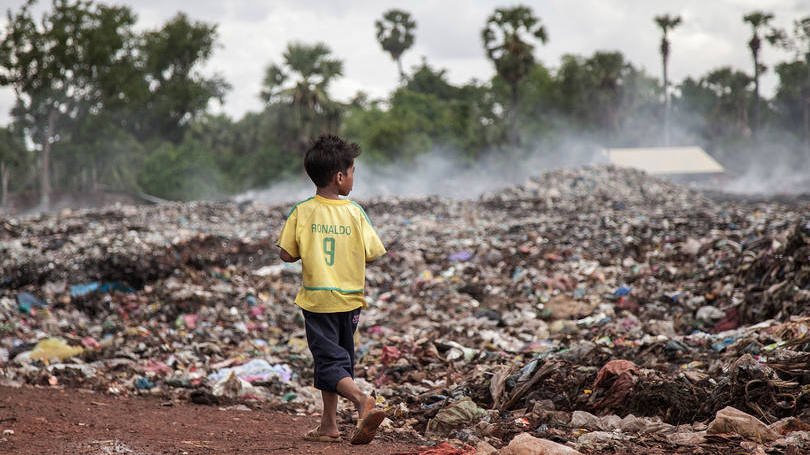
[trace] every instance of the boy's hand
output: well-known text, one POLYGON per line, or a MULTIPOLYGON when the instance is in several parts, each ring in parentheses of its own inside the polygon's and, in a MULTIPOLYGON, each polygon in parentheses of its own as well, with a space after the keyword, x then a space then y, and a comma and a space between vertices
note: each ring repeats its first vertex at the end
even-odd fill
POLYGON ((285 262, 295 262, 299 260, 301 258, 294 257, 287 252, 287 251, 282 248, 280 248, 280 258, 285 262))

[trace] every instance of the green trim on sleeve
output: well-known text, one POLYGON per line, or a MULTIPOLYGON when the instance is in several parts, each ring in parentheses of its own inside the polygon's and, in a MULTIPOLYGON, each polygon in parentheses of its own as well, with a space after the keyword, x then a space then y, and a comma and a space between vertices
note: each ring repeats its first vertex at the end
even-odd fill
POLYGON ((359 209, 364 216, 369 225, 373 226, 373 225, 370 219, 363 208, 359 204, 354 201, 351 201, 351 203, 359 209))
POLYGON ((325 290, 332 291, 336 291, 345 294, 352 294, 363 293, 363 289, 357 290, 346 290, 334 287, 317 287, 303 286, 304 289, 314 291, 325 290))
POLYGON ((292 208, 287 215, 287 218, 289 218, 298 206, 315 198, 313 197, 315 196, 308 198, 295 204, 292 208))

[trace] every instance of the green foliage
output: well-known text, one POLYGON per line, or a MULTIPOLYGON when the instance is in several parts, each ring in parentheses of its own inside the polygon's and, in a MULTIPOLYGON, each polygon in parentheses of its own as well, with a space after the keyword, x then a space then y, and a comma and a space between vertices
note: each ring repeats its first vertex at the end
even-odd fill
POLYGON ((693 116, 692 122, 706 141, 716 146, 733 138, 749 138, 751 133, 748 123, 750 101, 754 95, 751 89, 752 78, 743 72, 724 67, 711 72, 699 80, 687 79, 680 87, 680 96, 675 102, 679 117, 684 121, 693 116))
POLYGON ((36 1, 30 0, 15 13, 9 12, 5 31, 0 40, 0 84, 13 87, 17 99, 12 114, 16 126, 35 145, 39 155, 42 205, 47 207, 52 185, 61 190, 79 191, 109 187, 120 189, 136 189, 135 169, 143 156, 144 144, 153 141, 180 141, 192 120, 206 109, 211 99, 221 98, 227 86, 220 78, 206 78, 200 75, 197 66, 211 56, 217 27, 190 21, 181 13, 159 29, 139 34, 134 31, 135 16, 129 8, 79 0, 53 0, 51 7, 38 22, 30 12, 36 1))
POLYGON ((373 161, 397 160, 410 161, 419 155, 437 149, 448 149, 458 151, 464 156, 472 158, 480 155, 490 145, 493 120, 493 104, 485 87, 472 83, 458 88, 447 82, 445 70, 435 70, 425 62, 414 70, 413 76, 405 86, 396 90, 388 101, 389 109, 382 109, 377 104, 368 109, 353 107, 347 115, 343 132, 358 142, 364 150, 364 157, 373 161))
MULTIPOLYGON (((596 52, 592 57, 587 58, 565 55, 558 74, 560 93, 560 104, 562 111, 585 130, 606 132, 608 138, 626 130, 626 123, 635 113, 647 118, 656 114, 658 87, 657 83, 625 60, 620 52, 596 52)), ((641 134, 650 134, 648 130, 641 134)))
POLYGON ((138 49, 143 56, 144 83, 146 84, 145 103, 140 105, 138 135, 142 138, 156 138, 179 142, 192 119, 205 111, 211 99, 221 100, 229 86, 221 77, 206 78, 197 70, 198 65, 210 58, 216 38, 216 26, 203 23, 190 21, 185 14, 180 13, 158 30, 146 32, 138 49))
POLYGON ((657 16, 654 19, 656 23, 662 31, 662 38, 659 50, 663 59, 665 63, 670 53, 670 44, 668 37, 669 32, 681 24, 682 20, 680 16, 671 16, 668 14, 657 16))
POLYGON ((802 138, 806 143, 810 138, 810 61, 795 61, 778 64, 775 70, 779 77, 779 84, 775 98, 775 102, 783 127, 791 131, 799 131, 802 138))
POLYGON ((137 174, 145 153, 145 145, 109 120, 102 117, 98 117, 76 126, 71 141, 58 144, 54 149, 53 177, 56 188, 78 192, 111 189, 127 191, 138 191, 137 174))
POLYGON ((667 15, 654 18, 663 35, 660 49, 664 66, 663 85, 632 64, 618 51, 599 51, 589 56, 565 55, 557 66, 548 67, 534 60, 534 46, 547 40, 546 30, 528 6, 495 9, 482 30, 485 53, 497 70, 491 80, 451 84, 444 69, 432 67, 424 60, 405 77, 400 58, 414 43, 415 22, 405 11, 391 10, 375 23, 377 39, 399 66, 402 84, 379 100, 360 92, 346 105, 330 96, 331 84, 343 74, 343 62, 324 44, 289 43, 280 61, 268 65, 261 87, 262 110, 236 119, 210 114, 209 105, 223 97, 229 86, 220 76, 203 77, 199 66, 210 58, 217 41, 217 26, 195 21, 181 13, 154 30, 136 31, 136 18, 130 9, 86 0, 54 0, 41 20, 32 16, 33 0, 9 14, 0 38, 0 84, 15 89, 14 124, 0 132, 0 195, 5 199, 9 192, 32 192, 38 181, 41 195, 48 195, 51 184, 59 192, 142 191, 169 199, 214 198, 266 186, 282 179, 302 176, 302 153, 319 133, 340 133, 361 144, 364 160, 378 163, 415 161, 422 155, 438 150, 459 156, 469 164, 543 153, 573 135, 581 142, 612 146, 655 145, 671 111, 679 143, 697 143, 728 159, 753 154, 766 138, 786 137, 796 163, 805 162, 810 138, 810 17, 797 21, 791 36, 769 26, 770 14, 762 11, 744 17, 753 29, 749 47, 755 60, 754 77, 733 68, 719 68, 673 87, 671 109, 667 109, 669 32, 680 24, 680 18, 667 15), (779 84, 772 100, 759 100, 758 77, 764 67, 758 62, 762 39, 791 51, 795 58, 775 65, 779 84), (754 117, 761 117, 762 136, 753 137, 754 117))
POLYGON ((17 189, 24 183, 30 174, 29 169, 30 157, 23 144, 21 135, 12 128, 6 127, 0 127, 0 209, 8 205, 8 199, 10 191, 17 189), (11 178, 13 174, 16 177, 13 182, 11 178))
POLYGON ((397 64, 401 80, 405 80, 405 74, 402 68, 401 59, 402 54, 412 46, 414 42, 414 34, 413 32, 416 27, 416 23, 408 12, 396 9, 392 9, 385 12, 381 19, 375 21, 376 37, 384 51, 388 52, 397 64))
POLYGON ((28 161, 28 153, 25 148, 19 133, 15 131, 12 127, 0 127, 0 162, 6 163, 9 167, 19 168, 25 166, 28 161))
POLYGON ((482 33, 482 39, 487 57, 494 63, 497 75, 508 84, 511 90, 510 101, 508 105, 506 122, 508 141, 511 146, 517 146, 521 140, 518 131, 518 123, 515 117, 519 96, 519 84, 529 73, 534 65, 533 40, 538 40, 544 44, 548 39, 546 30, 530 8, 525 6, 516 6, 508 8, 498 8, 488 19, 482 33))
POLYGON ((163 198, 174 200, 208 199, 222 197, 225 180, 221 172, 217 167, 215 157, 199 143, 194 141, 186 141, 178 145, 168 142, 164 142, 149 153, 146 157, 138 177, 138 183, 147 193, 163 198))
POLYGON ((197 143, 211 154, 218 169, 222 172, 223 178, 219 185, 229 193, 239 192, 267 185, 280 178, 301 171, 302 167, 301 157, 283 150, 276 127, 287 117, 285 106, 273 106, 260 113, 249 113, 236 123, 223 116, 204 116, 193 124, 185 140, 197 143))
POLYGON ((494 62, 498 74, 511 85, 515 85, 527 75, 534 62, 532 39, 536 39, 544 43, 548 40, 545 29, 529 7, 523 6, 517 6, 510 8, 498 8, 488 19, 485 27, 482 32, 482 37, 487 57, 494 62))
POLYGON ((29 0, 15 15, 9 11, 5 33, 0 43, 0 84, 13 87, 17 100, 12 114, 16 124, 40 149, 41 206, 47 208, 50 202, 51 184, 51 148, 61 142, 69 141, 75 127, 102 110, 111 99, 119 98, 122 89, 117 85, 127 77, 122 73, 135 70, 128 63, 131 54, 126 44, 131 37, 130 29, 134 22, 134 16, 127 7, 113 7, 77 0, 53 0, 51 11, 47 12, 38 23, 30 13, 35 1, 29 0))
POLYGON ((331 56, 331 50, 323 42, 310 45, 295 42, 289 44, 283 55, 283 65, 272 64, 268 66, 260 95, 268 107, 280 115, 271 115, 277 122, 273 128, 284 135, 282 145, 290 151, 301 154, 305 151, 309 143, 320 134, 336 132, 339 128, 343 107, 331 99, 328 93, 329 84, 343 73, 343 62, 331 56))

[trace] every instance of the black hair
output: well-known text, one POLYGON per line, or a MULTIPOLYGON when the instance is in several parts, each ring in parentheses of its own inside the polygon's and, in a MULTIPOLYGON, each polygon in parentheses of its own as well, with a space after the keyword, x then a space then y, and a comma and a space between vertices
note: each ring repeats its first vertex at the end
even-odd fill
POLYGON ((359 146, 355 143, 349 142, 335 135, 321 135, 312 145, 307 151, 304 160, 304 166, 307 173, 315 185, 320 188, 328 185, 335 174, 339 172, 346 172, 353 163, 355 158, 360 155, 361 151, 359 146))

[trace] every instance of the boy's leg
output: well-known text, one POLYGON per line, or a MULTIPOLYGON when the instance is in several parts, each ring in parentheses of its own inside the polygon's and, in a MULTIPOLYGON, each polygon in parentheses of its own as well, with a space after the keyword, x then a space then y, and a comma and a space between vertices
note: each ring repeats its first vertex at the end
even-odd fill
POLYGON ((362 419, 367 412, 368 406, 373 407, 374 403, 373 399, 368 396, 361 391, 353 380, 355 358, 354 335, 359 324, 361 310, 357 309, 348 313, 346 318, 340 321, 339 342, 342 347, 347 351, 350 357, 350 365, 347 371, 350 375, 341 379, 337 384, 336 389, 339 394, 353 403, 359 415, 358 420, 362 419))
POLYGON ((303 310, 307 340, 314 362, 314 386, 322 392, 323 410, 320 425, 316 433, 332 436, 340 435, 337 421, 338 390, 336 386, 338 382, 351 374, 351 359, 349 354, 340 344, 340 319, 335 314, 321 313, 314 313, 303 310))
POLYGON ((359 415, 359 419, 358 420, 363 418, 370 408, 374 408, 374 399, 361 391, 351 377, 345 377, 338 382, 337 387, 338 394, 339 394, 353 403, 359 415))
POLYGON ((340 436, 340 432, 336 420, 337 416, 338 394, 326 391, 322 391, 323 409, 319 431, 320 434, 330 436, 340 436))
POLYGON ((367 444, 373 440, 380 425, 385 417, 385 413, 381 410, 375 408, 375 400, 361 391, 353 379, 355 355, 354 348, 354 335, 357 329, 361 309, 358 309, 348 313, 341 321, 340 344, 350 355, 350 364, 346 371, 349 375, 339 380, 336 387, 338 393, 352 401, 359 414, 357 427, 350 441, 353 444, 367 444))
POLYGON ((319 390, 331 392, 337 392, 336 385, 342 378, 351 376, 351 356, 340 343, 340 319, 333 313, 314 313, 303 310, 305 317, 305 328, 308 345, 313 357, 315 374, 314 385, 319 390))

